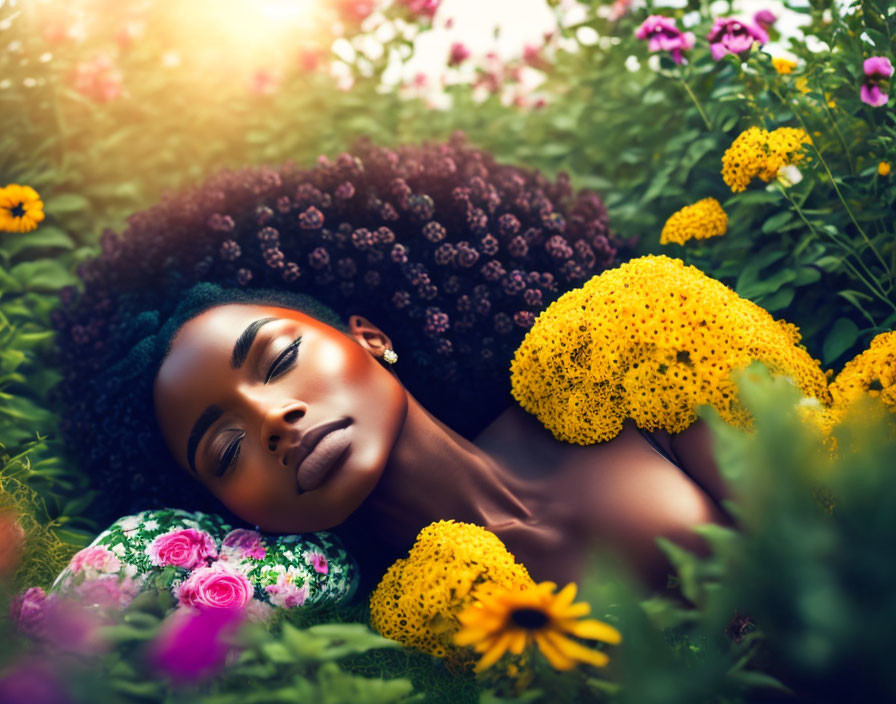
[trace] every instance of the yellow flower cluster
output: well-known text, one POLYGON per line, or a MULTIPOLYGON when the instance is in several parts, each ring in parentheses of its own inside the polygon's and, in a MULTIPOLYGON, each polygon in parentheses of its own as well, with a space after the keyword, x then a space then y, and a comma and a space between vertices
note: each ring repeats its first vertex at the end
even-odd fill
POLYGON ((801 129, 784 127, 769 132, 761 128, 753 127, 743 132, 734 141, 722 157, 722 174, 724 182, 735 192, 744 191, 751 181, 757 176, 767 183, 776 177, 779 169, 784 166, 798 163, 804 159, 803 146, 812 142, 807 133, 801 129))
POLYGON ((703 239, 722 235, 727 231, 728 217, 717 200, 710 197, 701 200, 674 213, 666 222, 661 233, 660 240, 661 245, 673 242, 683 245, 689 239, 703 239))
POLYGON ((471 524, 439 520, 420 531, 407 559, 399 559, 391 566, 372 594, 370 601, 371 626, 385 637, 439 657, 449 657, 459 663, 472 665, 477 657, 469 651, 454 644, 453 637, 460 627, 457 615, 476 600, 509 590, 524 591, 533 587, 534 583, 525 567, 517 563, 498 537, 484 528, 471 524))
POLYGON ((17 232, 24 233, 36 229, 38 224, 44 219, 43 204, 37 192, 29 186, 23 186, 16 184, 10 184, 0 190, 0 231, 17 232))
POLYGON ((774 68, 779 74, 784 75, 790 74, 797 66, 797 62, 783 57, 774 57, 771 61, 774 68))
POLYGON ((844 415, 851 404, 866 394, 872 397, 879 397, 891 412, 896 412, 896 331, 878 334, 871 342, 869 348, 848 362, 830 385, 832 399, 831 414, 835 422, 844 415))
POLYGON ((888 176, 891 170, 891 165, 887 162, 883 161, 879 163, 877 171, 879 175, 884 177, 888 176))
POLYGON ((515 399, 563 442, 586 445, 614 438, 627 417, 633 418, 639 427, 650 430, 662 427, 671 433, 679 433, 695 421, 697 406, 710 404, 731 424, 750 428, 751 420, 738 401, 730 371, 747 367, 754 359, 764 362, 773 372, 787 375, 803 393, 826 404, 830 401, 825 374, 800 343, 800 334, 794 325, 773 319, 767 311, 734 293, 731 289, 679 260, 663 256, 645 256, 591 278, 584 285, 563 295, 539 315, 511 361, 511 390, 515 399))

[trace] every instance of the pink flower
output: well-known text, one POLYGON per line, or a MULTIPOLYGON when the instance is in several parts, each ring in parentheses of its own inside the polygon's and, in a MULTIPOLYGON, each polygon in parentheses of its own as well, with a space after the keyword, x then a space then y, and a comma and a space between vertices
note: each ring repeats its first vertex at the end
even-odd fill
POLYGON ((35 636, 40 636, 44 632, 46 611, 48 596, 41 587, 32 587, 13 598, 10 604, 10 619, 24 633, 35 636))
POLYGON ((448 64, 452 66, 458 65, 471 56, 470 50, 461 42, 454 42, 451 46, 448 64))
POLYGON ((77 602, 84 606, 96 606, 102 608, 112 608, 119 609, 123 608, 140 592, 141 584, 128 575, 121 579, 115 574, 108 574, 92 579, 86 579, 71 590, 69 594, 76 598, 77 602))
POLYGON ((400 4, 405 5, 410 11, 414 15, 432 18, 435 14, 440 4, 441 0, 400 0, 400 4))
POLYGON ((258 532, 246 529, 235 529, 228 533, 225 537, 222 543, 222 553, 226 549, 231 549, 238 554, 239 559, 247 558, 262 559, 266 556, 266 549, 262 537, 258 532))
POLYGON ((319 552, 311 551, 306 551, 303 556, 312 566, 315 571, 322 574, 328 574, 328 562, 326 556, 319 552))
POLYGON ((304 584, 300 587, 296 585, 295 580, 296 575, 292 572, 279 573, 276 583, 265 587, 265 591, 268 593, 271 604, 284 608, 291 608, 302 605, 305 601, 308 595, 308 589, 304 584))
POLYGON ((253 75, 250 81, 249 89, 252 94, 258 96, 270 95, 276 92, 282 83, 282 77, 279 72, 266 69, 259 69, 253 75))
POLYGON ((173 531, 157 536, 146 550, 152 564, 162 566, 171 565, 187 569, 191 569, 206 562, 209 558, 213 559, 217 558, 217 552, 214 540, 208 533, 191 528, 173 531))
POLYGON ((73 84, 76 90, 98 102, 108 102, 120 96, 122 89, 122 75, 110 57, 105 55, 100 55, 90 61, 80 63, 76 65, 72 78, 73 84))
POLYGON ((241 608, 247 605, 253 594, 253 587, 245 576, 225 568, 216 565, 196 568, 176 589, 175 595, 180 605, 185 606, 220 608, 241 608))
POLYGON ((643 40, 648 40, 648 50, 652 52, 661 51, 670 51, 676 64, 683 63, 682 51, 692 49, 695 43, 695 38, 692 32, 683 33, 677 27, 674 19, 659 15, 651 15, 644 21, 636 31, 636 38, 643 40))
POLYGON ((875 56, 864 60, 863 65, 865 75, 869 78, 874 79, 883 79, 892 76, 894 69, 889 59, 885 57, 875 56))
POLYGON ((229 651, 226 639, 243 621, 245 614, 241 608, 212 608, 208 609, 178 609, 167 618, 149 649, 149 660, 156 669, 181 684, 195 683, 213 674, 224 665, 229 651))
POLYGON ((99 546, 83 548, 70 559, 69 568, 73 574, 83 573, 89 578, 102 574, 117 573, 121 568, 121 563, 117 556, 105 547, 99 546))
POLYGON ((879 86, 875 83, 864 83, 860 90, 860 97, 863 102, 874 107, 879 107, 887 104, 889 98, 888 94, 882 92, 879 86))
POLYGON ((754 13, 753 20, 756 25, 767 31, 777 20, 777 16, 769 10, 764 9, 754 13))
POLYGON ((753 25, 746 24, 734 18, 717 18, 707 38, 710 42, 712 57, 717 61, 729 53, 738 55, 750 50, 754 42, 767 43, 769 39, 764 29, 753 25))
POLYGON ((337 11, 342 19, 348 22, 359 23, 370 15, 374 9, 374 4, 373 0, 337 0, 336 5, 337 11))

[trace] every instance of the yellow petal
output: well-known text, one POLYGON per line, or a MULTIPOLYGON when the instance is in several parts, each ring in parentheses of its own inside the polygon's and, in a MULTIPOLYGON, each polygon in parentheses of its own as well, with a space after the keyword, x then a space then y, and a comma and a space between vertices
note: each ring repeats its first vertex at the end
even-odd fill
POLYGON ((512 653, 518 655, 522 653, 527 641, 527 633, 521 629, 516 629, 513 633, 513 638, 510 644, 509 648, 512 653))
POLYGON ((617 629, 607 624, 597 620, 591 619, 584 621, 578 621, 571 624, 565 628, 566 631, 576 636, 584 638, 600 640, 612 644, 618 644, 621 640, 621 634, 617 629))
POLYGON ((494 664, 507 650, 513 637, 513 633, 504 633, 480 659, 475 668, 478 673, 494 664))
POLYGON ((454 635, 454 643, 461 646, 470 645, 478 641, 492 637, 492 633, 485 630, 471 627, 462 629, 454 635))
POLYGON ((557 607, 564 608, 568 607, 574 601, 577 591, 577 586, 574 582, 570 582, 556 595, 555 604, 557 607))
POLYGON ((605 666, 609 661, 609 657, 604 653, 587 648, 576 642, 557 633, 548 631, 545 635, 552 645, 565 656, 571 659, 588 663, 597 666, 605 666))
POLYGON ((558 670, 569 670, 575 665, 574 661, 570 659, 556 648, 547 638, 545 633, 535 633, 535 640, 539 648, 552 666, 558 670))
POLYGON ((589 604, 585 602, 580 602, 561 609, 552 609, 557 617, 562 619, 577 618, 586 615, 590 612, 591 608, 589 604))

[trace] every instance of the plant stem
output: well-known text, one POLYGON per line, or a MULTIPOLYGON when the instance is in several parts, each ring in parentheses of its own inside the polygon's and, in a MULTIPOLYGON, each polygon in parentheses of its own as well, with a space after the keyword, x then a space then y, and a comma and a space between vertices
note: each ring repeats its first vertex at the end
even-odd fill
MULTIPOLYGON (((853 223, 881 264, 890 284, 891 290, 893 277, 890 269, 859 223, 857 221, 851 209, 842 194, 822 154, 813 141, 809 143, 826 172, 840 200, 853 223)), ((809 134, 808 127, 800 112, 792 107, 793 112, 799 120, 807 134, 809 134)), ((775 91, 775 95, 784 103, 785 101, 779 92, 775 91)), ((891 301, 889 305, 893 305, 891 301)))
POLYGON ((706 126, 707 130, 711 132, 713 128, 699 101, 687 83, 681 71, 678 71, 678 77, 680 82, 692 100, 703 120, 706 126))
MULTIPOLYGON (((853 252, 842 242, 837 237, 831 236, 831 239, 849 254, 854 254, 859 262, 871 278, 872 283, 868 281, 848 259, 844 258, 843 261, 852 271, 855 276, 876 296, 896 311, 896 305, 888 298, 883 290, 878 291, 874 284, 879 285, 872 273, 868 271, 858 254, 853 252)), ((785 189, 778 183, 778 188, 782 194, 788 201, 801 219, 809 228, 811 233, 818 237, 818 232, 812 224, 805 216, 800 207, 785 189)))

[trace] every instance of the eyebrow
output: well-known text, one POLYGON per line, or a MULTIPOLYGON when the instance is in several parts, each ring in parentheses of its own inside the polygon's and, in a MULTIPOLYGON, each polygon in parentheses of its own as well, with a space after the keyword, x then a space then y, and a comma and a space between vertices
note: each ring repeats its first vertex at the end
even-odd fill
MULTIPOLYGON (((187 457, 190 468, 194 474, 198 474, 195 464, 195 454, 201 439, 208 430, 223 414, 223 409, 216 405, 210 405, 199 417, 193 427, 188 438, 187 447, 187 457)), ((231 366, 235 369, 241 368, 245 362, 260 328, 270 322, 277 320, 274 316, 253 321, 247 326, 236 340, 231 357, 231 366)))
POLYGON ((256 320, 250 323, 240 335, 237 339, 233 349, 231 360, 231 366, 235 369, 241 368, 245 361, 260 328, 267 323, 277 320, 275 317, 269 317, 256 320))

